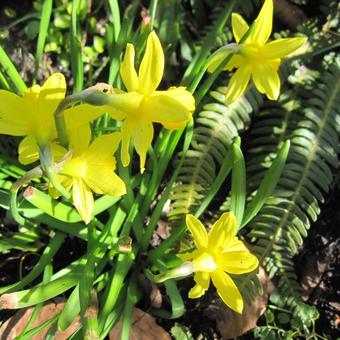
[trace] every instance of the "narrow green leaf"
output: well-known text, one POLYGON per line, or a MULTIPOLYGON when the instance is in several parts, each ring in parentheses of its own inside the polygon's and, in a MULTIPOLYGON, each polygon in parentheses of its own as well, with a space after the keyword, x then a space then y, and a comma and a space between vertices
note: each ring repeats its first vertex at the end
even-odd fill
POLYGON ((45 0, 43 4, 42 9, 40 21, 39 32, 36 51, 35 60, 35 66, 34 79, 35 79, 39 68, 39 64, 43 53, 44 48, 51 16, 52 10, 52 0, 45 0))
POLYGON ((80 0, 73 0, 72 3, 71 15, 70 38, 71 61, 71 65, 74 82, 74 92, 78 92, 82 90, 84 81, 83 73, 84 73, 82 57, 81 35, 79 31, 78 12, 80 5, 80 0))
POLYGON ((58 330, 64 331, 67 327, 69 327, 74 320, 80 312, 79 290, 79 285, 77 285, 73 290, 66 302, 62 311, 58 319, 58 330))
POLYGON ((16 68, 6 53, 4 49, 0 46, 0 63, 3 69, 13 83, 16 87, 19 94, 22 94, 27 88, 26 84, 25 83, 20 75, 16 69, 16 68))
POLYGON ((246 174, 245 163, 243 155, 241 149, 237 143, 233 143, 231 146, 233 155, 232 177, 231 192, 231 210, 234 214, 236 218, 238 225, 240 225, 242 221, 244 212, 246 195, 246 174))
POLYGON ((271 195, 275 188, 284 168, 290 147, 290 142, 288 139, 282 146, 279 151, 277 156, 269 169, 266 173, 255 195, 247 208, 243 219, 241 224, 240 229, 242 228, 253 219, 262 207, 266 200, 271 195))

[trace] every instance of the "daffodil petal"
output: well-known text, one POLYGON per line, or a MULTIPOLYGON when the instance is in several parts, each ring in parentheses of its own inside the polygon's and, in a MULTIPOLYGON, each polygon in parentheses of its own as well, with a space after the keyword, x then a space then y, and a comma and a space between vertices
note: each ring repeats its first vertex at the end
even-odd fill
POLYGON ((235 237, 229 242, 228 247, 228 248, 223 251, 223 253, 236 252, 242 251, 243 252, 249 252, 249 250, 241 240, 240 240, 236 237, 235 237))
POLYGON ((220 218, 214 223, 210 231, 209 236, 209 248, 218 249, 221 251, 228 246, 232 239, 235 238, 236 230, 236 224, 237 226, 235 215, 231 212, 227 212, 222 214, 220 218))
POLYGON ((53 73, 46 81, 40 89, 37 105, 38 114, 40 119, 44 121, 51 121, 52 116, 60 102, 64 99, 66 92, 66 82, 64 76, 60 73, 53 73))
POLYGON ((211 273, 211 278, 213 283, 217 290, 218 294, 224 303, 230 308, 236 312, 241 314, 243 310, 243 299, 238 288, 230 277, 230 276, 221 270, 217 270, 211 273))
POLYGON ((143 95, 137 92, 125 92, 121 93, 117 93, 109 95, 109 101, 111 106, 107 112, 111 115, 111 117, 117 120, 121 120, 127 118, 128 115, 135 114, 139 110, 141 103, 143 99, 143 95))
POLYGON ((177 254, 178 257, 184 261, 188 261, 191 260, 199 255, 199 251, 196 249, 194 251, 186 253, 183 253, 177 254))
POLYGON ((140 158, 140 172, 142 173, 144 172, 147 152, 152 142, 154 131, 154 129, 152 123, 148 121, 140 120, 139 122, 135 122, 135 125, 132 134, 132 138, 134 146, 140 158))
POLYGON ((245 91, 249 82, 251 75, 251 70, 249 67, 245 66, 244 67, 240 67, 234 74, 230 80, 227 90, 225 100, 227 104, 231 103, 241 97, 245 91))
POLYGON ((160 123, 165 127, 169 129, 177 129, 185 126, 185 125, 191 118, 191 114, 195 108, 195 103, 194 98, 191 93, 183 88, 173 88, 166 91, 156 91, 150 96, 146 102, 145 113, 147 119, 153 122, 160 123))
POLYGON ((97 118, 106 112, 110 112, 113 110, 111 106, 104 105, 102 106, 94 106, 87 104, 80 104, 67 109, 64 112, 65 121, 68 129, 73 129, 83 125, 97 118))
POLYGON ((89 123, 85 123, 85 124, 76 128, 69 130, 69 148, 72 153, 72 156, 76 156, 81 154, 83 151, 87 149, 90 143, 91 137, 91 129, 89 123))
POLYGON ((148 36, 146 48, 144 56, 140 65, 139 72, 139 91, 144 94, 151 94, 158 86, 162 78, 164 70, 164 55, 161 44, 158 37, 153 30, 148 36))
POLYGON ((120 67, 120 73, 126 88, 129 92, 132 91, 137 91, 139 86, 139 82, 137 73, 135 69, 134 64, 135 53, 134 46, 131 44, 127 44, 127 45, 124 57, 120 67))
POLYGON ((39 149, 35 139, 31 136, 26 136, 20 143, 18 149, 19 156, 18 158, 20 163, 26 165, 34 162, 38 160, 39 158, 39 149))
POLYGON ((121 133, 117 132, 97 137, 92 143, 86 152, 86 159, 88 159, 90 163, 96 163, 100 162, 104 159, 107 159, 108 157, 113 158, 113 154, 115 153, 118 148, 119 144, 121 140, 121 133))
MULTIPOLYGON (((67 192, 71 189, 72 185, 73 182, 71 177, 63 175, 58 174, 56 177, 57 181, 65 188, 67 192)), ((53 187, 50 183, 49 190, 49 195, 53 198, 57 199, 60 195, 59 191, 53 187)))
POLYGON ((228 55, 232 53, 232 52, 230 49, 223 46, 213 53, 209 58, 207 62, 208 68, 207 67, 208 72, 213 73, 218 67, 227 57, 228 55))
POLYGON ((123 166, 127 166, 130 162, 130 152, 129 147, 134 127, 133 120, 134 119, 128 118, 123 122, 121 129, 122 138, 121 145, 121 159, 123 166))
POLYGON ((86 225, 91 221, 94 205, 94 201, 92 192, 85 182, 81 178, 73 177, 73 184, 72 191, 73 203, 86 225))
POLYGON ((209 287, 210 283, 210 273, 204 272, 197 272, 194 276, 194 280, 196 284, 189 292, 188 297, 192 299, 201 298, 199 297, 203 296, 206 291, 209 287))
POLYGON ((220 255, 218 262, 222 264, 218 267, 229 273, 234 274, 241 274, 250 272, 254 270, 258 267, 258 261, 257 257, 252 254, 248 251, 238 251, 236 252, 230 252, 220 255))
POLYGON ((247 23, 243 18, 242 16, 237 13, 232 13, 232 28, 234 37, 236 42, 238 43, 249 28, 249 27, 247 23))
POLYGON ((28 127, 30 126, 29 122, 32 115, 30 108, 25 105, 25 101, 20 97, 8 91, 4 90, 0 90, 0 100, 1 104, 0 109, 0 133, 15 136, 23 136, 29 133, 30 128, 28 127))
POLYGON ((256 20, 255 26, 253 30, 247 39, 247 42, 251 42, 256 43, 261 45, 265 44, 269 37, 272 31, 273 13, 273 0, 265 0, 260 12, 256 20))
POLYGON ((289 38, 279 39, 272 41, 262 47, 261 51, 261 55, 263 59, 269 59, 267 60, 281 58, 287 56, 296 50, 304 44, 307 40, 307 38, 303 37, 298 37, 294 38, 289 38))
POLYGON ((105 194, 113 196, 121 196, 126 193, 126 189, 125 184, 119 176, 113 172, 113 169, 107 166, 103 165, 99 167, 100 166, 93 165, 87 167, 87 172, 85 180, 87 184, 92 190, 98 194, 105 194))
POLYGON ((280 93, 280 79, 278 74, 276 70, 270 65, 264 63, 254 68, 252 75, 254 83, 259 92, 266 94, 267 97, 272 100, 276 100, 280 93))
POLYGON ((205 228, 199 219, 190 214, 186 214, 186 224, 188 228, 194 239, 194 243, 195 243, 197 249, 202 250, 202 249, 206 249, 208 245, 208 235, 205 228))

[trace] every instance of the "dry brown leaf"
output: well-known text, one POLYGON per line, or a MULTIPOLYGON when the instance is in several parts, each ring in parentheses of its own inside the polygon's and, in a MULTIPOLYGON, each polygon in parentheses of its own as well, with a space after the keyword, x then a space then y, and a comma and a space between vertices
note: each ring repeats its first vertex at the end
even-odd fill
MULTIPOLYGON (((133 319, 132 326, 130 334, 130 340, 170 340, 171 338, 168 332, 166 332, 163 328, 158 325, 153 317, 141 310, 135 307, 133 314, 133 319)), ((109 340, 120 340, 121 322, 119 322, 111 331, 109 335, 109 340)))
MULTIPOLYGON (((1 325, 0 330, 0 339, 12 340, 21 333, 31 316, 34 308, 32 306, 31 308, 19 310, 10 318, 6 322, 1 325)), ((63 299, 56 299, 56 302, 50 302, 43 306, 41 310, 40 314, 36 319, 30 328, 31 329, 43 323, 62 311, 65 303, 63 299)), ((78 317, 65 331, 61 332, 57 331, 54 337, 59 340, 65 340, 76 330, 80 327, 80 320, 78 317)), ((51 325, 47 327, 38 335, 31 337, 30 340, 44 340, 51 326, 51 325)))
POLYGON ((256 326, 257 321, 261 315, 265 312, 267 304, 268 299, 269 283, 268 278, 263 268, 260 268, 258 276, 260 281, 263 286, 263 295, 258 295, 251 305, 249 306, 245 303, 244 308, 242 315, 238 314, 227 307, 221 302, 221 313, 219 313, 221 319, 217 321, 217 326, 224 340, 225 339, 230 339, 235 337, 240 336, 256 326))

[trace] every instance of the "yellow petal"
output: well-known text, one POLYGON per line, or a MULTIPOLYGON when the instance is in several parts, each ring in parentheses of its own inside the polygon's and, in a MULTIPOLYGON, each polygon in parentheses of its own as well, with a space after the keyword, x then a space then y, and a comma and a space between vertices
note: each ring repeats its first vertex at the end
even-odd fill
POLYGON ((190 214, 186 214, 186 224, 194 239, 194 242, 197 248, 197 249, 202 250, 206 249, 208 245, 208 235, 205 228, 201 222, 197 218, 190 214))
POLYGON ((151 94, 158 86, 162 78, 164 70, 164 55, 161 44, 155 32, 153 30, 149 35, 147 41, 146 50, 140 66, 139 73, 139 92, 146 94, 151 94))
POLYGON ((166 91, 155 91, 146 101, 145 107, 143 109, 148 120, 153 122, 160 123, 165 127, 169 129, 177 129, 185 126, 185 125, 191 118, 191 114, 195 108, 195 103, 193 95, 188 91, 181 87, 177 88, 172 88, 166 91))
POLYGON ((145 169, 146 156, 148 149, 151 145, 154 131, 152 123, 148 121, 140 120, 136 120, 134 128, 132 132, 132 138, 135 149, 140 158, 140 172, 143 173, 145 169))
POLYGON ((227 57, 232 52, 229 48, 221 47, 210 56, 207 62, 208 70, 208 72, 213 73, 218 67, 227 57))
POLYGON ((241 314, 243 310, 243 299, 238 288, 230 277, 230 276, 225 273, 221 270, 217 270, 211 273, 211 278, 213 283, 217 290, 218 294, 222 300, 226 305, 237 313, 241 314))
POLYGON ((56 109, 60 102, 64 99, 66 91, 66 82, 64 76, 60 73, 54 73, 48 78, 41 88, 40 91, 37 103, 38 120, 37 124, 39 124, 40 131, 37 131, 37 137, 41 139, 44 144, 51 136, 51 131, 46 131, 54 129, 54 119, 53 115, 56 109))
POLYGON ((219 259, 219 264, 221 264, 220 268, 228 273, 235 274, 241 274, 250 272, 254 270, 258 267, 258 261, 257 257, 252 254, 248 251, 238 251, 236 252, 230 252, 220 255, 219 259))
POLYGON ((134 127, 134 123, 133 119, 127 118, 123 123, 121 129, 122 138, 121 145, 121 159, 123 166, 127 166, 130 162, 130 149, 129 151, 130 142, 132 135, 134 127))
MULTIPOLYGON (((19 162, 26 165, 34 162, 38 160, 39 158, 39 150, 36 139, 33 137, 29 135, 30 136, 27 136, 20 142, 18 150, 19 156, 19 162)), ((65 154, 68 151, 56 143, 51 143, 51 146, 54 159, 56 161, 60 160, 65 154)))
POLYGON ((138 113, 140 110, 140 106, 142 102, 144 96, 137 92, 131 92, 127 93, 123 92, 121 93, 116 93, 109 96, 109 99, 111 108, 107 112, 115 119, 120 120, 124 119, 129 115, 138 113))
POLYGON ((127 44, 127 45, 124 57, 120 67, 120 72, 121 76, 126 88, 129 92, 132 91, 137 91, 139 86, 138 76, 134 66, 134 61, 135 53, 134 46, 131 44, 127 44))
POLYGON ((208 244, 209 249, 213 249, 221 251, 227 248, 228 245, 233 238, 235 238, 236 230, 236 224, 237 226, 235 215, 231 212, 227 212, 222 214, 220 218, 215 222, 210 231, 209 236, 209 246, 208 244))
POLYGON ((19 156, 18 158, 20 163, 26 165, 34 162, 38 160, 39 158, 39 149, 35 139, 31 136, 26 136, 20 143, 18 149, 19 156))
POLYGON ((73 189, 72 191, 73 203, 86 225, 91 221, 94 206, 94 202, 93 195, 90 189, 84 181, 80 178, 73 177, 73 189))
POLYGON ((126 189, 125 184, 122 180, 118 175, 114 173, 113 169, 104 166, 100 167, 96 166, 88 166, 85 180, 88 185, 92 190, 98 194, 105 194, 113 196, 121 196, 126 193, 126 189))
POLYGON ((31 109, 26 104, 24 100, 20 97, 8 91, 4 90, 0 90, 0 133, 9 135, 18 136, 23 136, 29 133, 30 127, 29 119, 32 115, 31 109))
POLYGON ((87 104, 80 104, 67 109, 64 112, 65 121, 68 129, 73 129, 83 125, 97 118, 106 112, 112 111, 112 107, 104 105, 102 106, 94 106, 87 104))
POLYGON ((87 149, 90 143, 91 137, 91 129, 89 124, 85 122, 85 124, 76 128, 74 128, 68 131, 69 139, 69 149, 72 153, 72 157, 80 155, 83 151, 87 149))
POLYGON ((264 64, 264 63, 254 68, 252 75, 254 83, 259 92, 266 94, 269 99, 274 100, 278 98, 280 91, 280 79, 278 74, 276 70, 269 64, 264 64))
POLYGON ((242 17, 242 16, 237 13, 232 13, 232 26, 233 34, 235 38, 235 41, 238 43, 249 28, 248 24, 247 23, 242 17))
POLYGON ((196 249, 194 251, 186 253, 180 253, 176 255, 183 261, 187 261, 191 260, 199 255, 200 252, 196 249))
POLYGON ((229 82, 226 94, 225 101, 227 104, 231 103, 241 97, 245 91, 249 82, 251 74, 251 70, 248 66, 243 66, 238 69, 232 77, 229 82))
POLYGON ((265 0, 260 12, 256 20, 255 26, 253 30, 247 39, 247 43, 250 42, 256 43, 262 45, 266 43, 271 34, 272 29, 273 15, 273 0, 265 0))
POLYGON ((270 42, 264 46, 261 50, 261 56, 265 59, 274 59, 281 58, 287 56, 303 45, 307 40, 307 38, 303 37, 297 37, 295 38, 290 38, 278 39, 270 42))
POLYGON ((113 159, 113 155, 118 148, 119 144, 121 140, 121 133, 115 132, 117 133, 113 133, 97 137, 92 143, 84 155, 89 163, 93 164, 101 162, 109 157, 113 159))
POLYGON ((194 275, 194 280, 197 284, 190 290, 188 295, 190 299, 194 299, 199 298, 204 295, 204 294, 209 287, 210 283, 210 274, 206 272, 199 272, 194 275))

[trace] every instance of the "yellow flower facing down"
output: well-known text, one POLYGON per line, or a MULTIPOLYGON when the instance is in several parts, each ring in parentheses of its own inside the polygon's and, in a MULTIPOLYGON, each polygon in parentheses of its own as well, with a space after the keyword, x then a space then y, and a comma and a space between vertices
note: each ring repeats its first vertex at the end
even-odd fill
POLYGON ((153 123, 161 123, 165 128, 172 129, 178 129, 184 126, 191 118, 191 114, 195 107, 194 99, 191 93, 183 87, 171 87, 165 91, 158 91, 156 90, 161 81, 164 70, 164 56, 161 44, 155 32, 151 32, 148 37, 145 53, 141 62, 138 75, 134 66, 135 53, 133 44, 127 44, 126 51, 120 69, 122 79, 128 92, 122 92, 111 95, 111 101, 113 109, 109 112, 114 119, 124 120, 121 130, 122 134, 121 157, 123 165, 126 166, 130 163, 129 147, 131 141, 140 158, 140 168, 143 173, 145 164, 147 151, 152 142, 154 132, 153 123))
POLYGON ((186 223, 189 230, 193 236, 196 249, 190 253, 183 254, 179 257, 186 261, 191 261, 193 270, 195 272, 194 279, 196 284, 189 292, 189 298, 200 298, 210 286, 210 278, 216 288, 218 294, 225 304, 238 313, 242 313, 243 307, 243 300, 239 290, 231 278, 228 274, 241 274, 250 272, 254 270, 258 267, 258 260, 235 235, 237 230, 236 227, 237 223, 234 214, 230 212, 222 215, 214 224, 208 235, 202 223, 196 218, 190 214, 186 216, 186 223))
MULTIPOLYGON (((113 154, 117 149, 121 138, 120 133, 114 133, 97 137, 90 145, 91 132, 88 124, 74 131, 70 136, 70 150, 72 153, 72 158, 66 161, 61 170, 57 176, 58 180, 68 192, 72 187, 72 195, 73 203, 85 223, 88 224, 92 218, 94 203, 93 192, 97 194, 105 194, 113 196, 120 196, 126 194, 126 188, 124 183, 114 171, 116 167, 116 162, 113 154)), ((56 160, 61 156, 55 155, 56 160)))
MULTIPOLYGON (((256 20, 253 28, 249 35, 243 43, 238 46, 238 53, 233 56, 226 66, 224 70, 231 70, 237 68, 229 83, 226 94, 226 103, 231 103, 240 97, 244 93, 251 77, 258 91, 266 95, 269 99, 274 100, 278 98, 280 91, 280 79, 277 71, 281 62, 281 58, 286 57, 304 44, 308 38, 302 37, 278 39, 267 43, 272 30, 273 12, 273 0, 265 0, 264 4, 256 20)), ((232 13, 232 29, 237 44, 247 31, 249 27, 245 20, 238 14, 232 13)), ((222 47, 213 54, 208 62, 208 71, 213 72, 230 53, 232 49, 226 47, 222 47)))
MULTIPOLYGON (((66 82, 64 76, 59 73, 53 73, 42 86, 34 85, 26 90, 22 97, 5 90, 0 90, 0 134, 5 134, 15 136, 25 136, 19 146, 19 161, 24 164, 28 164, 36 161, 39 157, 39 148, 56 139, 57 135, 54 123, 54 113, 60 102, 64 99, 66 92, 66 82)), ((67 128, 72 129, 76 128, 94 119, 106 111, 106 106, 97 107, 86 104, 82 104, 65 110, 65 117, 67 128)))

